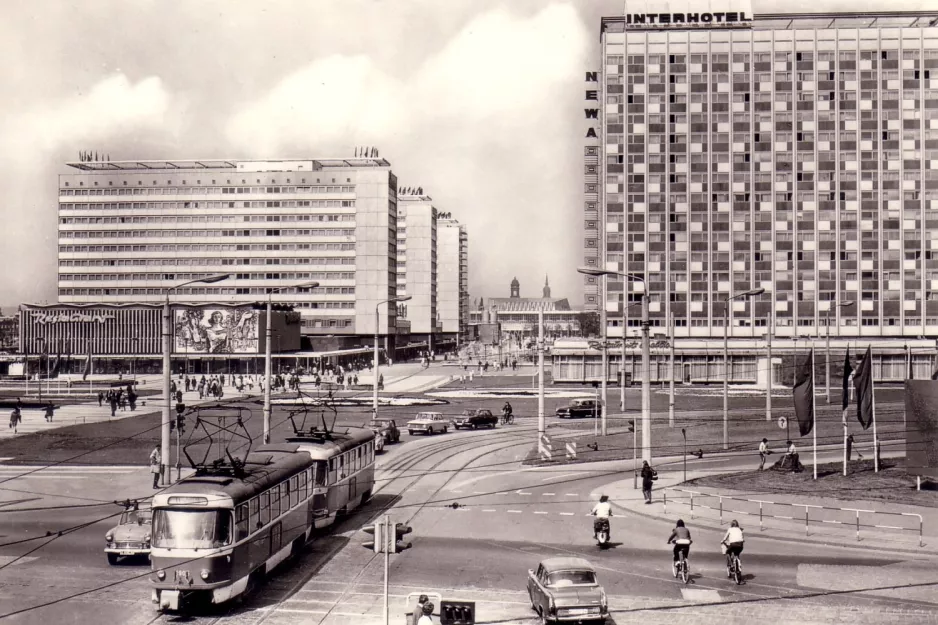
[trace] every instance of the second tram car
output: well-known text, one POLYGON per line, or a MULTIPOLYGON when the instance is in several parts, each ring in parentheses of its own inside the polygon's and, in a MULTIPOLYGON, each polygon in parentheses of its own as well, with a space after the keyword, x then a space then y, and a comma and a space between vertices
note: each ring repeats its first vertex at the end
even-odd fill
POLYGON ((288 443, 263 446, 247 455, 240 472, 224 474, 205 467, 153 497, 152 544, 151 549, 153 600, 161 610, 180 610, 192 603, 222 603, 241 595, 289 556, 300 551, 316 528, 331 524, 338 513, 353 509, 370 498, 374 482, 374 431, 354 429, 344 434, 313 433, 289 438, 288 443))

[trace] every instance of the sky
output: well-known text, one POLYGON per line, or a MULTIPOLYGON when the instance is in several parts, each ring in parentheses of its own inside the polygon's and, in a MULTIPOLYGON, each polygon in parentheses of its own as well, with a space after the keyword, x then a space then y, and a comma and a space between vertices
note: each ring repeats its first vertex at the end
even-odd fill
MULTIPOLYGON (((56 301, 57 177, 82 149, 110 154, 112 160, 216 158, 351 157, 357 145, 377 146, 404 186, 423 187, 439 208, 468 226, 471 298, 508 296, 510 280, 517 275, 523 296, 539 296, 545 275, 549 275, 554 297, 567 296, 576 307, 582 303, 582 281, 574 269, 582 263, 583 115, 584 71, 599 68, 599 19, 623 13, 622 0, 265 0, 261 2, 240 0, 3 0, 4 18, 0 23, 0 205, 0 239, 7 267, 0 275, 0 304, 5 310, 20 303, 56 301)), ((876 6, 838 0, 812 2, 754 1, 754 12, 914 9, 928 7, 928 0, 895 0, 876 6)))

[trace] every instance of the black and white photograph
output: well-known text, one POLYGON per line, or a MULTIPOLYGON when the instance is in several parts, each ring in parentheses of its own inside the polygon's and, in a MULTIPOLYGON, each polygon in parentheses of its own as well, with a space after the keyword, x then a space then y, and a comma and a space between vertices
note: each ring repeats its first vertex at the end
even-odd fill
POLYGON ((921 0, 239 0, 6 0, 0 25, 0 228, 0 406, 10 417, 0 435, 0 625, 434 625, 635 624, 938 625, 938 2, 921 0))

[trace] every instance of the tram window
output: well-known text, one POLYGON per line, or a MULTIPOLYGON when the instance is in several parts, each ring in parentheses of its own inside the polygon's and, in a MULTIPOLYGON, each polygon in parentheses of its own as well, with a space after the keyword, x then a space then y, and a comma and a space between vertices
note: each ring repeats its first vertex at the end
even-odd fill
POLYGON ((271 519, 277 518, 280 514, 280 484, 270 489, 270 499, 271 519))
POLYGON ((305 471, 298 476, 298 496, 301 501, 305 501, 308 497, 308 471, 305 471))
POLYGON ((294 501, 293 503, 294 492, 293 483, 295 478, 291 478, 281 484, 281 491, 282 501, 281 508, 283 512, 285 512, 294 506, 294 501))
POLYGON ((339 479, 344 479, 346 476, 346 454, 342 454, 339 458, 339 468, 338 466, 339 479))
POLYGON ((336 467, 338 460, 337 458, 333 458, 329 460, 329 469, 328 484, 335 484, 337 480, 337 467, 336 467))
POLYGON ((260 526, 267 525, 270 521, 270 499, 269 492, 264 492, 260 494, 260 526))
POLYGON ((299 484, 300 480, 300 476, 299 475, 291 477, 289 486, 290 498, 290 507, 292 508, 297 506, 300 500, 299 484))
POLYGON ((249 501, 250 517, 250 524, 249 526, 252 531, 259 526, 259 499, 256 497, 249 501))
POLYGON ((248 522, 248 504, 242 504, 236 507, 236 540, 240 540, 246 537, 250 532, 248 522))

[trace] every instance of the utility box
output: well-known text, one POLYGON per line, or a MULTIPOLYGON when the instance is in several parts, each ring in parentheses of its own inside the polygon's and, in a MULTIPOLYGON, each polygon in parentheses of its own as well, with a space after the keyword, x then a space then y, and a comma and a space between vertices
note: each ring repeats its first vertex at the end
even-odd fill
POLYGON ((443 600, 440 605, 440 619, 441 625, 475 625, 475 601, 457 601, 443 600))

